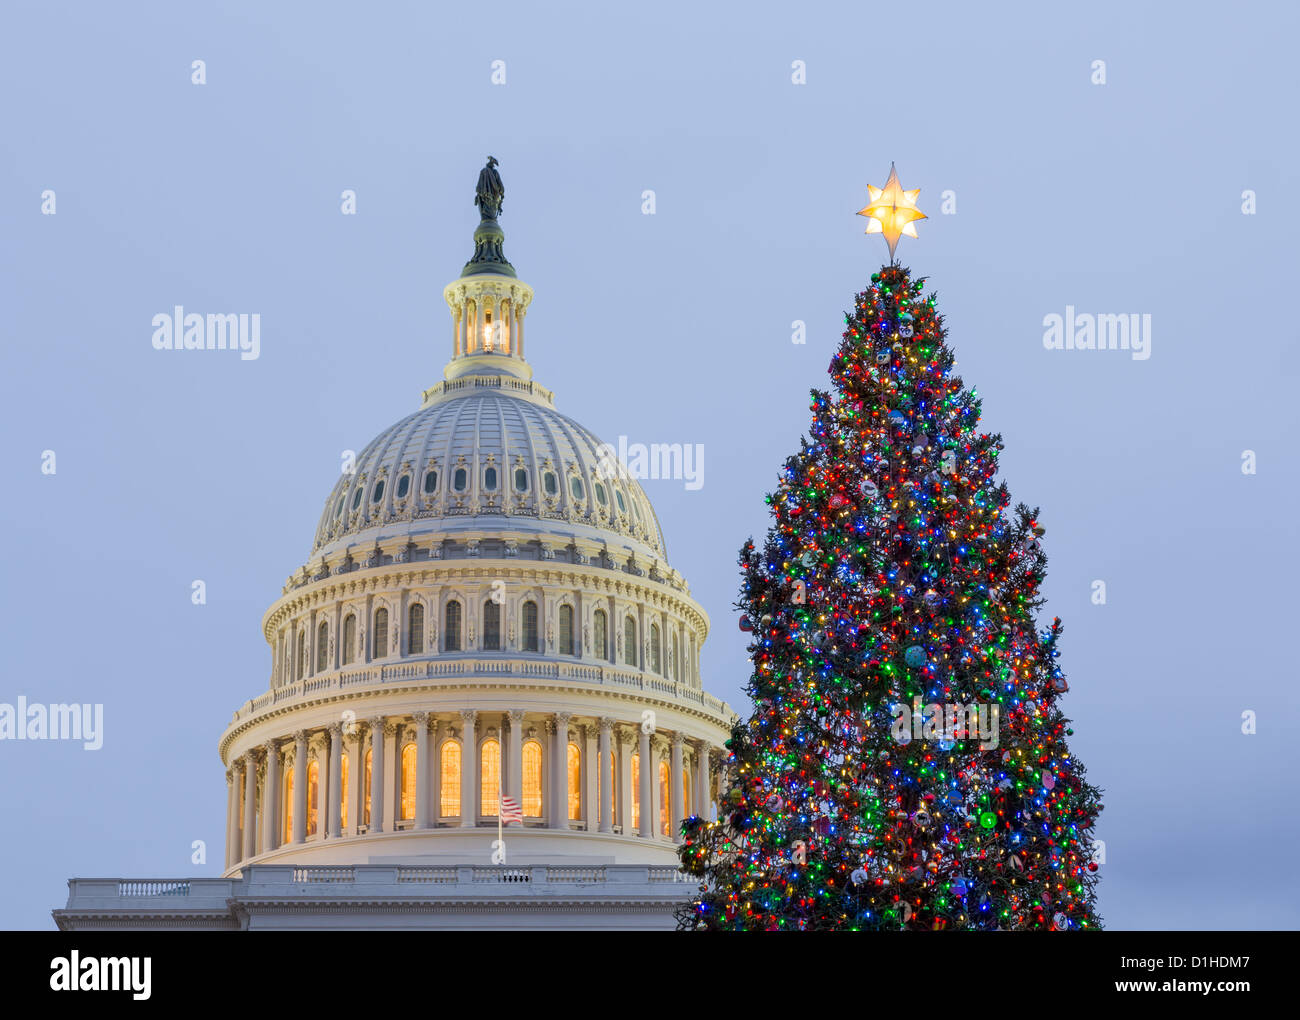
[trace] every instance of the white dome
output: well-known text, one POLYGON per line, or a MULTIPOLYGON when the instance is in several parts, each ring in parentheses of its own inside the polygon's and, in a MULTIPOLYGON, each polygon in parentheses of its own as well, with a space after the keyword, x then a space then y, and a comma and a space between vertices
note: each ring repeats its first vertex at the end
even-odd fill
POLYGON ((358 456, 353 473, 341 476, 328 497, 315 537, 313 555, 328 558, 342 550, 406 533, 416 542, 433 532, 493 530, 494 519, 502 530, 562 534, 606 541, 651 562, 667 558, 656 514, 639 483, 622 473, 610 477, 613 450, 580 424, 553 409, 550 393, 536 384, 507 375, 478 374, 443 383, 427 392, 425 406, 382 432, 358 456))

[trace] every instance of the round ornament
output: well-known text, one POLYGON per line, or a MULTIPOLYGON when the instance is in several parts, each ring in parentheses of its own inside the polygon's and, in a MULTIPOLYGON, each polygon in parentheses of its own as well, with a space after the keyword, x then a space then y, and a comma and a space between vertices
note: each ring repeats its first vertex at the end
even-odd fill
POLYGON ((926 665, 926 654, 923 648, 917 644, 908 648, 905 653, 905 661, 909 666, 918 667, 926 665))
POLYGON ((899 335, 904 338, 911 338, 914 334, 914 327, 909 323, 901 323, 898 328, 899 335))
POLYGON ((924 829, 928 828, 931 822, 931 817, 928 811, 923 808, 917 810, 912 817, 913 824, 920 829, 924 829))
POLYGON ((739 622, 739 627, 742 632, 751 632, 753 629, 753 625, 748 616, 741 616, 739 622))
POLYGON ((983 828, 991 830, 997 825, 997 815, 989 810, 980 814, 979 819, 980 824, 983 828))
POLYGON ((778 812, 782 805, 782 800, 778 794, 772 793, 767 798, 764 805, 767 810, 774 813, 778 812))
POLYGON ((1064 930, 1068 930, 1070 923, 1068 917, 1064 913, 1058 912, 1053 915, 1053 929, 1059 931, 1064 930))
POLYGON ((864 869, 859 868, 851 873, 850 878, 851 882, 856 886, 864 885, 868 880, 868 874, 864 869))
POLYGON ((891 359, 891 354, 889 350, 885 349, 877 352, 875 356, 875 361, 877 365, 886 365, 891 359))
POLYGON ((879 490, 875 483, 870 479, 863 479, 859 486, 860 491, 863 496, 868 499, 873 499, 878 495, 879 490))

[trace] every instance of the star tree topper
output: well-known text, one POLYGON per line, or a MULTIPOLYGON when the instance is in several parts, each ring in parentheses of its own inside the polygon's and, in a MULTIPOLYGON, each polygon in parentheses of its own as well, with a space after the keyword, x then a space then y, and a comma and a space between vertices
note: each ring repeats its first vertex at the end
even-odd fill
POLYGON ((920 189, 906 191, 902 190, 893 162, 890 174, 884 189, 868 185, 871 202, 856 214, 868 217, 867 234, 882 233, 888 245, 891 261, 894 257, 895 247, 900 236, 904 235, 914 238, 918 237, 913 221, 927 218, 916 206, 916 199, 920 189))

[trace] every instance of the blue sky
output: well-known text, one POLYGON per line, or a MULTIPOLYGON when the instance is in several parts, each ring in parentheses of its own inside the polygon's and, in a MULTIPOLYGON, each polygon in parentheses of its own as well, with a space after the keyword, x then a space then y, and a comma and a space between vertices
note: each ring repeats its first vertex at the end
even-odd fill
POLYGON ((1293 595, 1297 325, 1286 304, 1294 291, 1296 10, 1292 5, 1003 5, 1000 14, 967 4, 601 5, 326 4, 8 4, 0 15, 0 413, 4 485, 1 700, 104 703, 105 746, 2 742, 0 925, 47 928, 71 877, 217 874, 222 856, 225 786, 215 742, 233 710, 269 683, 260 616, 305 557, 341 456, 418 406, 420 390, 440 379, 451 333, 441 291, 472 252, 474 179, 488 152, 502 164, 507 255, 537 294, 528 319, 528 358, 562 410, 610 441, 703 443, 705 486, 648 480, 674 563, 714 621, 703 659, 706 688, 742 707, 748 662, 735 614, 737 548, 768 525, 763 498, 809 422, 808 388, 823 385, 847 306, 887 256, 854 213, 894 163, 928 215, 899 257, 937 290, 961 376, 984 396, 985 427, 1004 435, 1003 473, 1015 498, 1040 507, 1049 559, 1046 615, 1061 615, 1074 749, 1107 792, 1100 910, 1112 928, 1298 927, 1300 893, 1266 864, 1288 860, 1297 839, 1290 726, 1300 705, 1289 644, 1293 595), (261 313, 261 357, 153 351, 150 320, 174 307, 261 313), (1043 349, 1043 318, 1078 312, 1150 314, 1152 355, 1043 349), (194 839, 207 840, 209 866, 190 865, 194 839), (339 214, 342 190, 357 191, 357 216, 339 214), (207 582, 207 605, 190 604, 192 579, 207 582), (191 61, 205 60, 207 84, 191 85, 191 61), (1095 579, 1108 585, 1104 607, 1089 601, 1095 579), (807 323, 807 343, 791 344, 792 321, 807 323), (1242 712, 1256 712, 1258 733, 1241 734, 1242 712), (57 452, 57 474, 40 472, 45 449, 57 452), (56 192, 56 215, 41 215, 43 191, 56 192), (505 60, 506 84, 492 84, 492 61, 505 60))

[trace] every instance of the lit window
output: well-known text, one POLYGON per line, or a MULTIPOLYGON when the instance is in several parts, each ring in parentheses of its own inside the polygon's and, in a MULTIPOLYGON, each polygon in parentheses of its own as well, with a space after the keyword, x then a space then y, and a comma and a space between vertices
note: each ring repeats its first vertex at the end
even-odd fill
POLYGON ((438 475, 436 470, 428 470, 425 475, 423 485, 423 490, 425 494, 432 494, 436 493, 438 484, 438 475))
POLYGON ((631 788, 632 810, 632 826, 635 830, 640 827, 640 803, 641 799, 640 780, 640 761, 638 752, 633 752, 631 756, 631 788))
POLYGON ((453 477, 453 486, 456 492, 462 492, 466 490, 467 486, 467 471, 463 468, 457 468, 453 477))
POLYGON ((488 650, 500 650, 500 605, 490 598, 484 602, 483 627, 483 649, 488 650))
POLYGON ((342 831, 346 832, 348 824, 348 788, 349 766, 349 753, 343 753, 340 760, 341 818, 342 831))
POLYGON ((417 765, 417 745, 413 742, 409 742, 402 746, 400 764, 400 816, 401 820, 412 820, 415 816, 417 765))
POLYGON ((455 600, 446 603, 444 615, 444 651, 461 651, 461 604, 455 600))
POLYGON ((343 663, 348 664, 354 661, 356 650, 356 615, 350 614, 344 619, 343 632, 343 663))
POLYGON ((594 653, 597 659, 608 660, 607 615, 604 610, 596 610, 594 617, 594 653))
POLYGON ((448 740, 443 743, 441 750, 440 775, 441 780, 440 813, 445 817, 460 815, 461 767, 461 747, 459 741, 448 740))
POLYGON ((516 490, 520 492, 525 492, 528 488, 528 473, 526 469, 520 468, 514 472, 514 482, 516 490))
POLYGON ((544 488, 547 495, 554 496, 558 493, 558 482, 556 476, 553 472, 548 471, 544 473, 544 488))
POLYGON ((660 667, 661 663, 660 646, 660 633, 658 625, 652 623, 650 630, 650 667, 653 672, 657 673, 661 672, 660 667))
POLYGON ((373 645, 375 658, 385 658, 388 653, 388 609, 379 607, 374 614, 374 624, 373 645))
POLYGON ((362 802, 360 813, 363 819, 362 824, 369 827, 371 816, 370 807, 371 801, 373 748, 367 750, 364 760, 363 781, 362 802))
POLYGON ((567 751, 568 759, 568 818, 572 820, 581 819, 581 752, 577 744, 569 742, 567 751))
POLYGON ((670 784, 668 763, 661 761, 659 765, 660 834, 668 837, 670 822, 670 811, 671 807, 669 799, 670 784))
POLYGON ((488 491, 495 491, 497 487, 497 470, 493 467, 488 467, 484 473, 484 488, 488 491))
POLYGON ((636 621, 630 615, 625 618, 624 633, 624 660, 626 665, 637 666, 638 662, 636 631, 636 621))
POLYGON ((395 494, 397 499, 404 499, 408 494, 410 486, 410 476, 404 473, 399 479, 395 494))
POLYGON ((424 650, 424 608, 421 603, 415 602, 408 609, 408 654, 421 654, 424 650))
POLYGON ((523 744, 522 751, 523 786, 523 813, 529 817, 541 817, 543 805, 542 786, 542 746, 537 740, 528 740, 523 744))
POLYGON ((385 484, 384 480, 380 479, 374 486, 372 494, 372 503, 378 503, 382 500, 385 484))
POLYGON ((571 492, 575 500, 583 500, 585 497, 585 489, 584 484, 581 478, 575 476, 571 478, 571 492))
POLYGON ((319 783, 319 762, 313 761, 308 764, 307 771, 307 788, 306 835, 311 836, 317 834, 319 783))
POLYGON ((292 841, 293 835, 294 769, 289 767, 285 772, 284 783, 284 824, 281 842, 287 844, 292 841))
POLYGON ((538 613, 537 604, 532 601, 526 601, 523 606, 523 651, 538 652, 538 613))
POLYGON ((562 605, 559 609, 559 648, 560 654, 571 655, 575 654, 574 645, 573 620, 573 608, 568 605, 562 605))
POLYGON ((482 745, 480 754, 481 772, 481 792, 480 815, 495 816, 498 812, 500 792, 500 743, 494 739, 488 739, 482 745))
POLYGON ((354 497, 352 501, 351 509, 355 511, 360 505, 363 495, 363 490, 361 486, 358 486, 354 493, 354 497))

